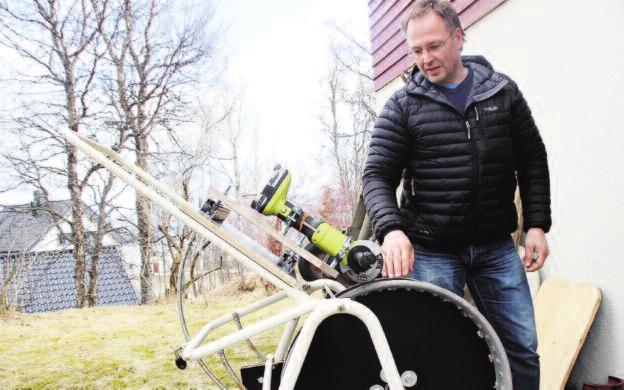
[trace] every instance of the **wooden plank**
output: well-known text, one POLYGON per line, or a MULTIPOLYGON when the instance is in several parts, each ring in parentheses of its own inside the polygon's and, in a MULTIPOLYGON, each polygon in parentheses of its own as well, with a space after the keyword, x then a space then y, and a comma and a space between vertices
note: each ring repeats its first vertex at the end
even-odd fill
POLYGON ((381 46, 377 50, 373 50, 372 57, 373 62, 373 66, 377 66, 382 60, 396 51, 400 51, 404 55, 407 50, 407 46, 405 42, 405 38, 403 34, 398 30, 395 35, 394 35, 389 39, 381 46))
POLYGON ((599 307, 601 299, 601 293, 598 287, 553 277, 546 280, 538 291, 535 303, 535 310, 538 339, 538 353, 540 357, 541 370, 540 388, 544 390, 564 389, 565 385, 599 307))
POLYGON ((400 0, 387 12, 371 26, 370 30, 371 32, 371 36, 373 39, 387 28, 391 26, 401 25, 400 24, 401 17, 405 11, 412 4, 413 0, 400 0))
POLYGON ((400 25, 399 21, 397 21, 387 27, 382 33, 371 39, 371 50, 373 53, 383 46, 384 44, 398 35, 403 39, 405 39, 404 35, 400 29, 400 25))
POLYGON ((403 46, 399 45, 394 51, 392 51, 386 56, 382 59, 380 59, 375 67, 377 69, 387 69, 391 68, 395 64, 402 59, 406 57, 411 60, 412 59, 408 57, 407 50, 403 50, 403 46))
POLYGON ((377 92, 384 86, 391 81, 397 77, 403 72, 413 66, 413 61, 406 54, 390 67, 381 73, 374 76, 374 87, 377 92))
POLYGON ((371 0, 368 2, 369 14, 370 15, 375 12, 377 8, 381 6, 384 2, 386 0, 371 0))
POLYGON ((229 208, 254 225, 280 242, 286 247, 302 257, 326 274, 334 278, 338 277, 338 272, 325 263, 317 257, 313 255, 308 251, 300 247, 280 233, 276 231, 270 226, 263 221, 259 219, 259 215, 252 214, 252 211, 242 206, 228 198, 224 195, 212 188, 208 188, 209 195, 215 199, 220 201, 229 208))
POLYGON ((459 14, 465 10, 470 5, 479 0, 455 0, 451 2, 456 12, 459 14))
POLYGON ((468 6, 464 11, 459 14, 460 18, 463 28, 466 29, 504 2, 506 0, 478 0, 468 6))
POLYGON ((375 25, 385 14, 389 12, 398 0, 386 0, 376 10, 369 15, 369 24, 371 27, 375 25))

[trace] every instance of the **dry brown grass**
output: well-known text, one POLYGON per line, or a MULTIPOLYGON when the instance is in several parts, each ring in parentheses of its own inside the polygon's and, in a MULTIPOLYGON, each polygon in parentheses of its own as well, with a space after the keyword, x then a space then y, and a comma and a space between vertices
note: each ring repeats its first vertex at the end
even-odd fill
MULTIPOLYGON (((13 313, 0 319, 0 388, 215 388, 196 362, 191 363, 185 371, 178 370, 174 364, 173 347, 184 341, 173 299, 158 304, 147 306, 101 307, 36 314, 25 314, 13 313)), ((188 306, 191 332, 196 331, 208 321, 237 307, 241 307, 266 295, 262 287, 242 295, 235 286, 225 285, 217 292, 210 295, 204 300, 197 300, 188 306)), ((273 350, 279 336, 280 328, 254 338, 262 352, 267 353, 273 350)), ((256 362, 253 355, 245 345, 239 345, 227 351, 238 368, 242 362, 256 362)), ((250 323, 264 315, 260 314, 243 319, 245 323, 250 323)), ((235 329, 233 325, 218 331, 215 337, 235 329)), ((211 368, 219 361, 216 357, 206 361, 211 368)), ((267 309, 264 313, 277 311, 279 307, 267 309)), ((224 370, 218 369, 218 376, 224 377, 224 370)))

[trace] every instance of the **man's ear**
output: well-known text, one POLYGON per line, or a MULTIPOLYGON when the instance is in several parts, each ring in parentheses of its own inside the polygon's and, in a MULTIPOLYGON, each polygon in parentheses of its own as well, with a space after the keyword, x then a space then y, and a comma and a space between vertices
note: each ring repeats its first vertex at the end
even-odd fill
POLYGON ((460 52, 463 48, 463 35, 460 28, 458 26, 455 31, 454 33, 456 42, 457 42, 458 47, 460 50, 460 52))

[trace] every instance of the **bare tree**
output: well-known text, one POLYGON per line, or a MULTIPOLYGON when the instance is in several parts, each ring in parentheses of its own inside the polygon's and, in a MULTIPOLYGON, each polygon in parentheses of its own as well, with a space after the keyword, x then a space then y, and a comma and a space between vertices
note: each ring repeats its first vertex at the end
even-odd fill
MULTIPOLYGON (((171 137, 177 139, 173 126, 185 121, 190 115, 184 95, 197 79, 199 65, 213 53, 214 36, 209 36, 206 29, 213 14, 206 11, 201 19, 193 18, 187 14, 187 19, 179 22, 180 29, 174 29, 170 13, 166 12, 166 2, 157 0, 120 0, 107 12, 103 7, 98 9, 98 1, 92 0, 93 7, 97 9, 101 37, 105 40, 112 70, 109 87, 110 104, 116 117, 112 121, 115 126, 129 129, 136 165, 149 172, 156 130, 166 130, 171 137)), ((153 300, 152 283, 152 253, 153 233, 150 206, 146 198, 137 194, 136 207, 138 239, 141 255, 141 301, 145 303, 153 300)))
MULTIPOLYGON (((157 240, 164 239, 170 260, 168 287, 165 292, 172 293, 177 292, 177 279, 179 270, 182 264, 189 264, 189 268, 192 274, 198 261, 202 256, 209 242, 199 236, 191 229, 173 219, 170 214, 162 212, 158 216, 158 230, 162 237, 158 237, 157 240)), ((193 191, 192 187, 194 175, 198 169, 202 167, 202 161, 205 161, 205 154, 206 150, 199 146, 196 150, 192 158, 183 158, 177 161, 176 167, 172 170, 178 174, 169 177, 173 183, 171 187, 176 188, 181 187, 181 195, 186 201, 191 201, 193 191)), ((168 262, 162 261, 165 265, 168 262)))
POLYGON ((344 30, 334 24, 331 27, 333 33, 329 49, 332 59, 325 76, 322 81, 325 91, 323 110, 319 116, 322 129, 330 143, 329 150, 337 176, 341 193, 345 194, 349 213, 353 217, 361 189, 361 179, 367 146, 376 116, 374 105, 374 94, 369 55, 366 46, 344 30))
MULTIPOLYGON (((223 162, 223 158, 217 155, 215 149, 221 149, 218 140, 221 136, 223 127, 228 128, 235 119, 231 117, 238 115, 230 101, 219 96, 214 99, 220 103, 211 104, 199 103, 199 130, 196 137, 190 137, 189 141, 180 140, 176 145, 176 153, 164 156, 160 160, 156 170, 166 173, 163 180, 167 180, 169 187, 177 190, 185 200, 201 205, 205 182, 210 182, 212 176, 212 166, 211 159, 216 158, 223 162)), ((156 241, 163 241, 167 252, 161 254, 169 259, 162 262, 168 265, 169 276, 167 291, 172 294, 177 288, 177 278, 179 269, 182 264, 186 264, 190 280, 196 279, 195 273, 203 268, 202 260, 209 242, 203 239, 186 226, 179 223, 167 213, 156 212, 156 217, 159 235, 155 237, 156 241)), ((232 160, 228 158, 224 160, 228 162, 232 160)))
MULTIPOLYGON (((93 109, 95 105, 96 73, 103 53, 98 40, 99 24, 85 0, 62 3, 55 0, 34 0, 28 3, 17 5, 4 1, 0 3, 1 42, 14 51, 34 70, 31 75, 21 71, 17 76, 18 81, 29 91, 33 89, 40 93, 23 93, 21 97, 26 100, 22 111, 14 115, 13 122, 22 142, 20 148, 5 153, 5 157, 17 175, 19 182, 38 188, 47 196, 49 188, 55 186, 59 179, 64 180, 71 199, 71 218, 67 222, 71 225, 75 264, 75 282, 78 307, 83 307, 87 302, 86 269, 86 247, 84 233, 84 214, 82 198, 83 192, 93 174, 100 169, 100 165, 87 163, 79 159, 75 147, 64 140, 58 130, 64 127, 76 132, 85 133, 94 117, 93 109)), ((101 6, 104 10, 109 3, 105 0, 101 0, 101 6)))
MULTIPOLYGON (((3 248, 4 250, 0 257, 0 316, 12 308, 17 308, 17 301, 19 290, 23 287, 24 281, 24 273, 28 266, 27 247, 27 243, 25 240, 21 242, 14 241, 11 248, 3 248)), ((33 233, 29 231, 29 226, 19 222, 20 218, 17 218, 17 212, 37 212, 32 208, 24 208, 18 210, 4 208, 0 213, 7 213, 10 215, 1 215, 5 235, 9 232, 15 233, 15 236, 28 237, 33 233)))
MULTIPOLYGON (((109 234, 116 233, 125 227, 117 227, 112 225, 109 219, 113 215, 119 211, 119 206, 115 204, 115 200, 121 196, 125 190, 125 186, 115 189, 115 177, 109 172, 105 170, 100 170, 93 175, 94 179, 87 189, 91 194, 91 201, 85 206, 92 207, 95 211, 95 215, 90 215, 95 221, 95 231, 90 232, 90 237, 86 241, 87 251, 91 260, 88 269, 89 281, 87 295, 87 299, 89 306, 96 306, 98 297, 97 290, 100 267, 100 255, 102 252, 105 237, 109 234)), ((113 149, 119 149, 119 144, 124 137, 124 133, 120 131, 118 143, 113 146, 113 149)))

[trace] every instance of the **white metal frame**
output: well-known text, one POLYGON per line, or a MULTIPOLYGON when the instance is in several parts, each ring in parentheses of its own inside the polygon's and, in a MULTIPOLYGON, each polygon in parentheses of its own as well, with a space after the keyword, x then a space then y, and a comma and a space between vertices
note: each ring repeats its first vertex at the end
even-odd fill
MULTIPOLYGON (((183 345, 181 356, 186 359, 195 360, 217 353, 230 346, 285 323, 285 329, 276 349, 275 358, 283 359, 299 319, 304 315, 309 314, 303 323, 300 333, 284 366, 280 389, 293 389, 312 339, 319 324, 329 316, 339 313, 348 313, 360 319, 368 330, 391 390, 403 389, 403 385, 383 330, 379 321, 372 311, 360 303, 344 298, 319 300, 294 287, 295 281, 253 258, 253 252, 242 243, 234 243, 223 238, 226 233, 217 234, 221 230, 195 210, 189 203, 163 184, 119 154, 104 147, 65 128, 63 134, 68 141, 130 185, 137 191, 168 212, 205 239, 209 240, 242 264, 272 283, 283 291, 235 312, 239 317, 251 313, 289 297, 295 301, 296 306, 206 344, 201 344, 210 332, 235 318, 232 314, 221 317, 206 324, 197 335, 183 345)), ((345 288, 340 283, 330 280, 321 280, 303 285, 311 291, 325 287, 337 292, 345 288)), ((265 383, 263 387, 270 386, 273 356, 268 357, 265 367, 265 383)))

